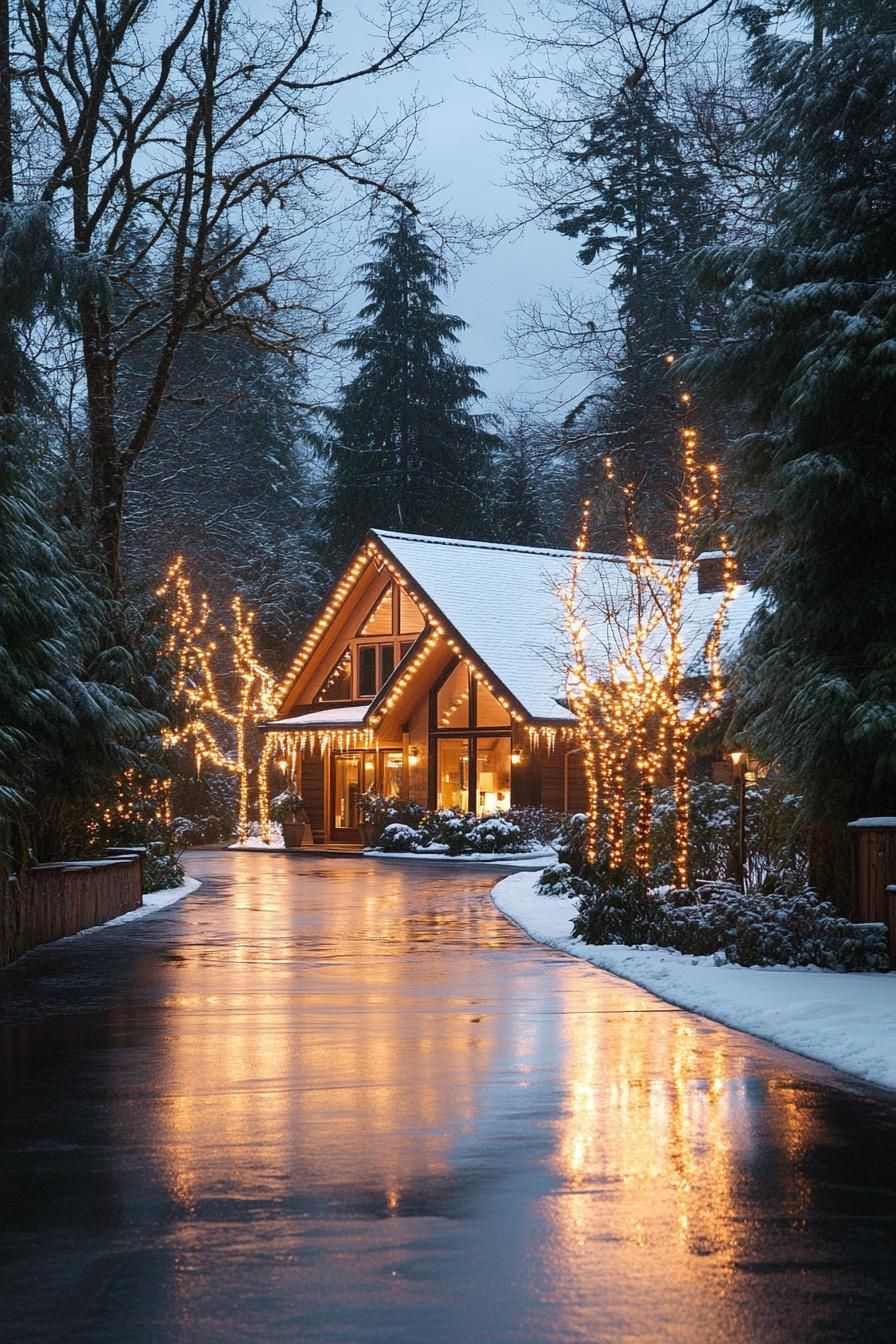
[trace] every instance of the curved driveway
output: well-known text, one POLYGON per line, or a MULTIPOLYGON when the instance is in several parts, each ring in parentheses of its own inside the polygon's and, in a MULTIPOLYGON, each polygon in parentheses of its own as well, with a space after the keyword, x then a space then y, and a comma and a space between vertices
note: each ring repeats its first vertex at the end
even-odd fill
POLYGON ((0 976, 0 1059, 3 1069, 0 1294, 4 1339, 87 1344, 604 1344, 782 1344, 893 1341, 896 1327, 896 1106, 891 1098, 675 1008, 589 965, 537 946, 495 911, 487 895, 495 870, 434 864, 209 852, 191 856, 188 867, 205 885, 182 903, 145 920, 37 951, 0 976))

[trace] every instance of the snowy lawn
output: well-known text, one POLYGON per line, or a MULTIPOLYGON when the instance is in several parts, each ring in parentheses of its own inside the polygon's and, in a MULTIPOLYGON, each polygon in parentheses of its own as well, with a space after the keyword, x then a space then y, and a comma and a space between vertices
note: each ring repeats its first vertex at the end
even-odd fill
POLYGON ((505 877, 491 892, 496 906, 537 941, 584 959, 645 988, 669 1002, 874 1083, 896 1089, 896 973, 842 973, 811 968, 750 968, 716 963, 712 957, 694 957, 665 949, 588 945, 570 936, 570 923, 576 911, 568 898, 543 894, 536 890, 537 875, 521 873, 505 877))

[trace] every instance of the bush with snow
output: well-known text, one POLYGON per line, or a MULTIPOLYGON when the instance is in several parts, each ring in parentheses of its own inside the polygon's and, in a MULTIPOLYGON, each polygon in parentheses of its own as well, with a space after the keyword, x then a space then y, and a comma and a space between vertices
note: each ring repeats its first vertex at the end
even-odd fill
POLYGON ((522 848, 520 827, 500 816, 492 816, 480 820, 470 827, 466 836, 466 843, 472 853, 495 853, 513 851, 517 852, 522 848))
MULTIPOLYGON (((709 884, 695 891, 666 888, 649 890, 635 879, 613 883, 588 883, 584 895, 570 886, 576 879, 567 877, 565 890, 578 901, 578 914, 573 924, 573 934, 592 944, 658 945, 693 955, 721 955, 730 962, 746 966, 816 966, 829 969, 886 971, 889 967, 887 928, 882 924, 853 924, 810 889, 769 894, 743 892, 723 882, 709 884)), ((546 888, 556 893, 564 888, 563 881, 551 881, 546 888)))
POLYGON ((392 853, 412 852, 416 849, 425 847, 425 843, 419 831, 403 823, 393 823, 385 827, 380 837, 378 846, 383 852, 392 853))

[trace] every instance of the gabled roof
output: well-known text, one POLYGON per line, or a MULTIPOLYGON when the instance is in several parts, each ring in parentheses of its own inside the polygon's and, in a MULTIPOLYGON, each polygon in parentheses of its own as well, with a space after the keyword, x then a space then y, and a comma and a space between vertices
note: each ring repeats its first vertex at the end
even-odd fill
MULTIPOLYGON (((575 722, 565 703, 563 661, 565 642, 557 590, 568 583, 575 552, 447 539, 376 530, 371 535, 472 650, 476 658, 502 684, 533 721, 575 722)), ((623 609, 631 592, 631 577, 625 557, 588 553, 583 561, 581 589, 600 605, 613 602, 623 609)), ((686 603, 686 648, 693 651, 690 670, 696 676, 701 670, 701 654, 721 598, 719 593, 698 594, 696 573, 686 603)), ((722 650, 728 655, 736 648, 760 598, 741 583, 730 606, 722 650)))
MULTIPOLYGON (((386 561, 422 605, 429 624, 412 652, 437 629, 507 695, 522 716, 539 723, 574 724, 575 717, 565 704, 564 663, 567 641, 558 591, 569 582, 575 552, 372 530, 362 545, 309 635, 284 686, 284 694, 299 668, 311 659, 319 633, 328 618, 345 601, 368 563, 386 561)), ((631 599, 632 579, 625 557, 588 552, 582 560, 581 593, 601 610, 613 605, 623 613, 631 599)), ((268 727, 323 729, 329 727, 363 725, 373 720, 407 671, 404 659, 374 701, 358 705, 308 710, 293 718, 277 720, 268 727)), ((698 594, 695 572, 685 602, 685 647, 689 657, 688 673, 697 677, 703 670, 703 648, 719 606, 720 593, 698 594)), ((762 597, 740 584, 730 606, 723 638, 723 657, 732 655, 762 597)))

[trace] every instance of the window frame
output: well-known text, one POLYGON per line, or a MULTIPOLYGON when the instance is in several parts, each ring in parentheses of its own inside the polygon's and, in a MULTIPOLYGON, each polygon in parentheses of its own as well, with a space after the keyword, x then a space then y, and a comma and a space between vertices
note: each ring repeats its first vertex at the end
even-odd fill
POLYGON ((327 672, 314 698, 314 703, 343 704, 372 701, 408 654, 426 627, 426 619, 421 611, 420 616, 422 623, 421 630, 413 633, 401 632, 401 601, 402 585, 393 578, 387 586, 380 590, 367 608, 356 628, 362 630, 378 608, 387 592, 391 587, 392 627, 391 634, 365 635, 355 634, 347 639, 340 655, 340 661, 348 652, 351 662, 350 700, 323 702, 320 698, 322 688, 338 664, 333 665, 327 672), (361 694, 360 663, 360 648, 375 646, 375 688, 372 693, 361 694), (391 647, 393 663, 392 669, 383 676, 383 648, 391 647))

